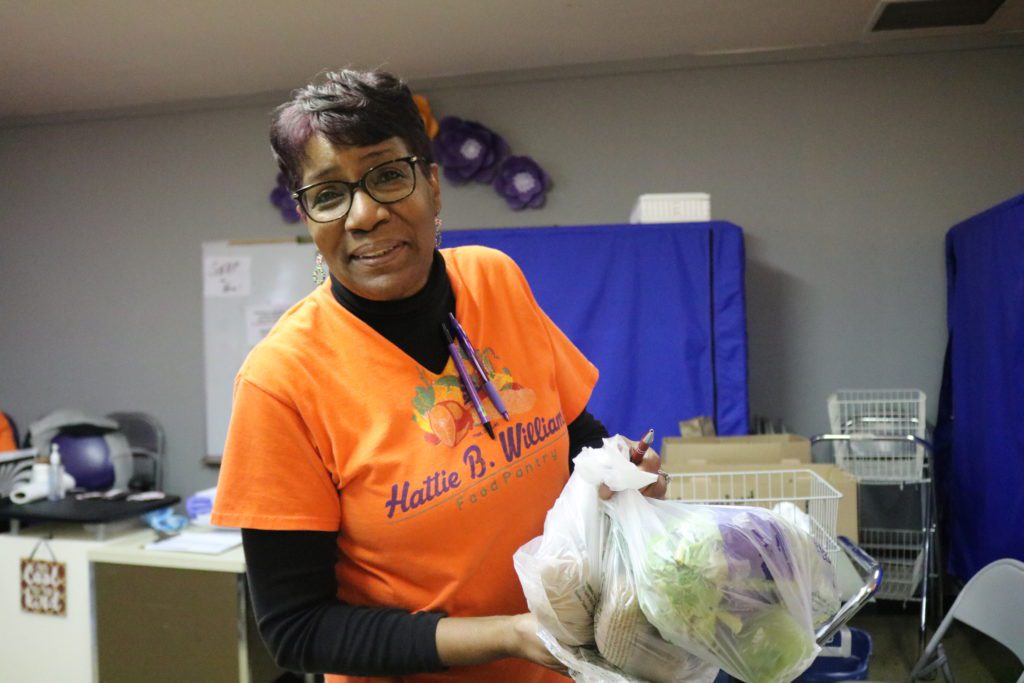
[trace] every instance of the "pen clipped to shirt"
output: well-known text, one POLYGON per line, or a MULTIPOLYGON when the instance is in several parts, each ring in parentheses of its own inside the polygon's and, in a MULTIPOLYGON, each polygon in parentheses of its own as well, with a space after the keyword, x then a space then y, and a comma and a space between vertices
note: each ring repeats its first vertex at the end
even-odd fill
MULTIPOLYGON (((479 394, 462 360, 457 344, 454 339, 446 324, 442 323, 441 327, 450 354, 463 387, 471 402, 473 407, 479 418, 481 423, 491 439, 495 439, 494 429, 490 422, 485 409, 480 399, 479 394)), ((469 354, 475 361, 475 354, 469 354)), ((486 379, 486 375, 481 374, 482 379, 486 379)))
POLYGON ((474 349, 461 325, 452 313, 449 313, 449 321, 454 332, 465 353, 469 357, 483 384, 494 406, 507 422, 511 419, 509 414, 496 388, 481 363, 474 349))

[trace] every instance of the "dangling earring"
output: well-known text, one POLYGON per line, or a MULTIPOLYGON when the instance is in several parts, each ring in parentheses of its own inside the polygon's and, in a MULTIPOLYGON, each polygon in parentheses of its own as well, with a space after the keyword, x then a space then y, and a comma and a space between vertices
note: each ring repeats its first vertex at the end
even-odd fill
POLYGON ((326 271, 324 267, 324 260, 321 253, 317 252, 315 264, 312 275, 313 280, 316 285, 322 284, 326 278, 326 271))
POLYGON ((435 248, 440 249, 442 242, 442 226, 443 224, 442 219, 436 216, 434 221, 435 227, 435 248))

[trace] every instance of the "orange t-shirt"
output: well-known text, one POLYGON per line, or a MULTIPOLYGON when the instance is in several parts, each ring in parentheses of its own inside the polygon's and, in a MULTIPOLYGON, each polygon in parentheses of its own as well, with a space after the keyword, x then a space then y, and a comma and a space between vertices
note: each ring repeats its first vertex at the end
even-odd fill
MULTIPOLYGON (((463 394, 451 359, 440 375, 431 373, 336 302, 326 283, 289 310, 247 358, 236 379, 233 407, 212 521, 221 525, 260 529, 338 531, 339 560, 336 566, 339 599, 350 604, 403 608, 410 611, 443 611, 452 616, 508 615, 528 610, 511 558, 521 545, 542 532, 544 517, 569 477, 567 425, 584 410, 597 379, 597 370, 539 308, 520 270, 505 254, 477 246, 442 251, 456 301, 456 314, 499 391, 512 419, 505 423, 487 399, 485 404, 498 438, 490 440, 463 394)), ((522 660, 504 659, 485 665, 406 677, 407 681, 497 681, 520 682, 565 680, 555 673, 522 660)), ((331 683, 359 679, 328 675, 331 683)))

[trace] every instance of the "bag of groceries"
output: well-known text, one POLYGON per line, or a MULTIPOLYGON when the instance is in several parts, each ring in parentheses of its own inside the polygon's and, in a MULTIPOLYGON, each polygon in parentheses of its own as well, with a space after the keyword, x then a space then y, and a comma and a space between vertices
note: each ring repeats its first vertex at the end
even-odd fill
POLYGON ((537 618, 540 625, 562 644, 569 646, 588 646, 594 644, 594 614, 600 596, 603 552, 609 518, 600 511, 595 487, 574 474, 570 478, 545 520, 543 535, 533 539, 514 554, 514 564, 523 586, 530 610, 537 618))
POLYGON ((830 618, 840 605, 832 566, 810 535, 767 510, 755 507, 702 505, 647 499, 638 491, 657 478, 628 463, 628 443, 621 437, 612 437, 600 449, 583 449, 564 492, 546 517, 544 534, 516 552, 514 561, 531 611, 539 618, 542 639, 578 681, 594 683, 711 681, 719 668, 749 683, 772 683, 792 680, 810 665, 819 650, 814 640, 814 627, 830 618), (599 501, 596 490, 602 482, 617 492, 609 501, 599 501))
POLYGON ((752 683, 791 681, 810 666, 819 650, 814 637, 816 627, 827 621, 839 609, 839 597, 832 566, 810 535, 766 509, 743 506, 714 506, 645 499, 637 492, 627 491, 615 496, 605 505, 613 522, 614 533, 621 534, 626 559, 630 562, 642 611, 665 639, 720 667, 737 678, 752 683))
POLYGON ((576 461, 577 468, 546 517, 543 535, 528 542, 514 554, 514 561, 529 607, 541 626, 540 636, 555 656, 568 667, 574 679, 587 683, 636 683, 646 681, 657 683, 711 683, 718 670, 662 638, 641 612, 628 565, 616 537, 609 535, 610 519, 597 495, 598 483, 607 483, 613 490, 640 489, 656 481, 656 475, 638 470, 635 466, 617 467, 618 461, 628 457, 628 443, 621 437, 613 437, 600 449, 590 449, 593 458, 576 461))
POLYGON ((595 614, 595 644, 602 659, 635 679, 657 683, 711 682, 716 677, 718 669, 682 648, 663 639, 642 611, 634 577, 620 535, 613 531, 607 540, 604 566, 602 595, 595 614))

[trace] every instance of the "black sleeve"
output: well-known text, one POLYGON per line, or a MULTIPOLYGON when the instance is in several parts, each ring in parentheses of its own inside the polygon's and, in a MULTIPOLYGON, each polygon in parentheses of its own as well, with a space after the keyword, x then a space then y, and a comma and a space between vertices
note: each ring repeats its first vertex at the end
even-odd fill
POLYGON ((337 556, 336 533, 313 531, 274 531, 243 529, 242 535, 249 587, 259 631, 278 665, 286 669, 308 673, 330 673, 367 676, 393 676, 444 670, 436 649, 435 631, 443 613, 414 613, 392 608, 355 606, 342 603, 336 597, 335 561, 337 556))
POLYGON ((569 441, 569 461, 570 471, 572 471, 575 456, 585 447, 601 447, 602 439, 610 435, 604 425, 585 409, 582 413, 567 426, 569 441))

